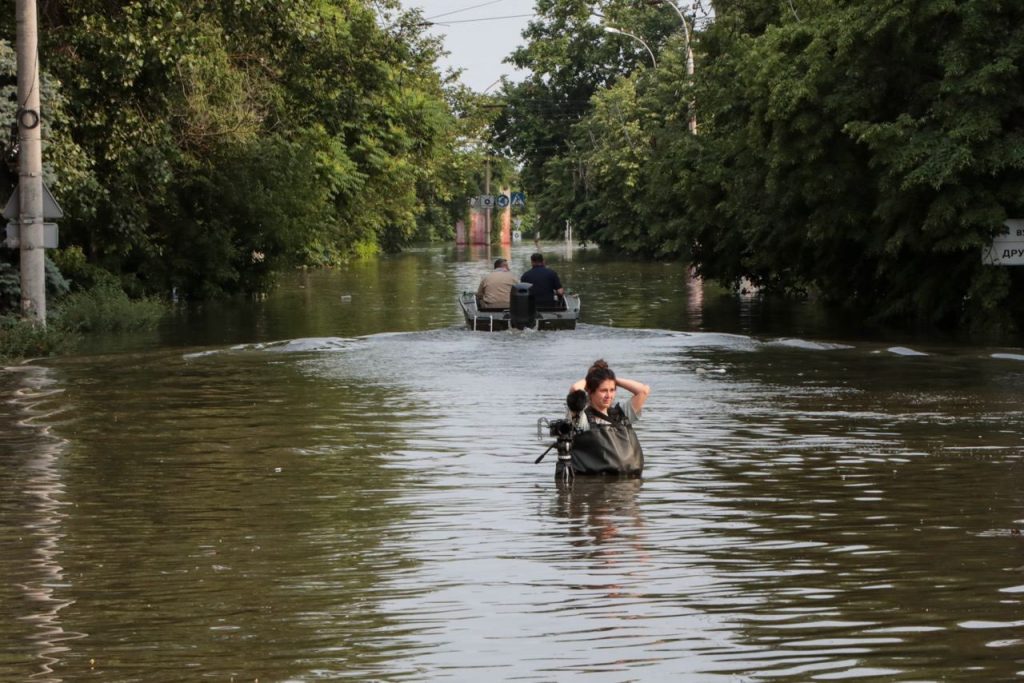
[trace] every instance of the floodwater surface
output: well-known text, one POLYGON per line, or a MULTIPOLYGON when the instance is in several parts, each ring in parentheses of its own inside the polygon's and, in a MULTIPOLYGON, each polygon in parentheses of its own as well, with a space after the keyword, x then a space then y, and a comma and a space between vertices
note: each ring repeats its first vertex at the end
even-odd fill
MULTIPOLYGON (((606 681, 1010 680, 1024 675, 1024 465, 1022 461, 1024 350, 861 336, 806 304, 780 310, 692 282, 680 265, 618 261, 582 252, 554 252, 551 263, 583 298, 582 323, 575 332, 478 333, 464 329, 455 301, 459 291, 473 288, 495 254, 424 250, 331 272, 297 275, 266 299, 245 306, 193 308, 152 338, 105 340, 77 356, 15 365, 0 376, 0 681, 569 680, 606 681), (569 486, 555 484, 553 457, 533 463, 551 441, 537 419, 561 417, 568 388, 597 357, 654 390, 637 429, 648 462, 642 480, 579 479, 569 486)), ((512 249, 514 270, 525 268, 532 245, 512 249)))

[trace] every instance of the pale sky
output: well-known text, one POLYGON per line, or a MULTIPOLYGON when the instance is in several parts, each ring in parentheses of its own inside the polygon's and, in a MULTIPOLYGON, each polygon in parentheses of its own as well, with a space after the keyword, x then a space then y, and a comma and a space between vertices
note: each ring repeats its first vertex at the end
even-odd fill
POLYGON ((444 37, 446 48, 451 54, 446 60, 439 62, 439 68, 455 67, 463 69, 462 81, 475 91, 481 92, 490 87, 504 74, 514 81, 523 79, 523 73, 514 71, 511 65, 502 63, 503 59, 522 43, 521 33, 534 14, 534 0, 403 0, 404 6, 421 8, 425 19, 436 23, 429 32, 444 37))

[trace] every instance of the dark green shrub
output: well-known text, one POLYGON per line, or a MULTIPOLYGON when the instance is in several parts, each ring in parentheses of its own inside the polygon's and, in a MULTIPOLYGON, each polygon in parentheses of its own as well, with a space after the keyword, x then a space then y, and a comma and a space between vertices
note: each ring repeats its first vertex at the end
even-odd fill
POLYGON ((0 314, 19 310, 20 292, 20 277, 19 272, 16 267, 9 263, 0 260, 0 314))
POLYGON ((100 267, 88 262, 84 253, 80 247, 76 246, 48 251, 48 256, 67 280, 69 285, 69 290, 76 291, 87 290, 101 283, 116 283, 117 279, 114 275, 100 267))
POLYGON ((154 328, 168 310, 168 304, 154 297, 132 300, 115 283, 103 282, 88 290, 76 292, 67 296, 57 307, 56 319, 59 326, 71 331, 80 332, 113 331, 134 331, 154 328))
POLYGON ((5 362, 21 358, 48 356, 66 352, 77 342, 78 337, 74 332, 60 326, 50 325, 45 327, 15 316, 0 316, 0 361, 5 362))
MULTIPOLYGON (((0 260, 0 315, 19 313, 21 292, 20 273, 18 266, 6 260, 0 260)), ((70 289, 70 284, 56 264, 47 256, 45 263, 45 277, 46 295, 48 300, 55 300, 67 294, 70 289)))

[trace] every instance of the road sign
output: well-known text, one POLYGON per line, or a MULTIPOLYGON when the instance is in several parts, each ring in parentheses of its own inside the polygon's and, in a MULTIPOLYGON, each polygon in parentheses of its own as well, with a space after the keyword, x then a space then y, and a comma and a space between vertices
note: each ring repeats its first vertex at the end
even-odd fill
POLYGON ((991 265, 1011 266, 1016 265, 1024 265, 1024 219, 1012 219, 1006 221, 1003 233, 994 237, 992 243, 983 250, 982 257, 983 263, 991 265))
POLYGON ((526 203, 526 197, 524 192, 512 192, 511 194, 510 203, 512 207, 525 207, 526 203))
MULTIPOLYGON (((58 225, 55 223, 43 223, 43 247, 53 249, 58 248, 58 225)), ((11 222, 6 225, 6 238, 2 244, 10 249, 16 249, 20 248, 20 229, 17 223, 11 222)))
POLYGON ((505 208, 509 206, 510 202, 510 197, 504 194, 496 196, 496 203, 497 207, 501 208, 505 208))
MULTIPOLYGON (((56 220, 64 217, 63 211, 45 184, 43 184, 43 218, 47 220, 56 220)), ((15 185, 14 189, 2 213, 3 217, 9 220, 18 220, 20 215, 20 195, 18 185, 15 185)))
POLYGON ((480 201, 480 206, 483 208, 492 208, 494 205, 494 197, 491 195, 483 195, 479 197, 480 201))

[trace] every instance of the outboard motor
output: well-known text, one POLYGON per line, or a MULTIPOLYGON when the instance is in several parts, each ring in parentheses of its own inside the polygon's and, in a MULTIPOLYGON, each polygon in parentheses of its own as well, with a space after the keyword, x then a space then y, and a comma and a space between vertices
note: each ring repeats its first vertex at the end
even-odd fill
POLYGON ((537 316, 535 298, 531 290, 533 284, 520 282, 513 285, 510 294, 510 326, 518 329, 531 328, 535 327, 537 316))

